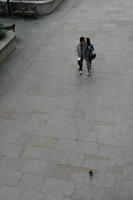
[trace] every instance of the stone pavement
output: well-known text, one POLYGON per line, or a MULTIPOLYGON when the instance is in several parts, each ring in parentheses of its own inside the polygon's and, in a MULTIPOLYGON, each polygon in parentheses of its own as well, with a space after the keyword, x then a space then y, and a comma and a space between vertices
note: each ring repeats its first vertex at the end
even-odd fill
POLYGON ((116 200, 133 200, 133 194, 133 84, 133 2, 129 0, 67 0, 52 14, 46 17, 41 18, 36 21, 32 20, 14 19, 0 19, 5 23, 16 22, 17 46, 17 51, 0 67, 0 182, 0 200, 116 200), (94 74, 88 78, 86 67, 84 67, 83 75, 79 76, 75 59, 75 46, 80 35, 90 36, 94 44, 97 55, 97 59, 93 63, 94 74), (90 178, 88 173, 89 169, 93 169, 94 173, 94 177, 90 178))

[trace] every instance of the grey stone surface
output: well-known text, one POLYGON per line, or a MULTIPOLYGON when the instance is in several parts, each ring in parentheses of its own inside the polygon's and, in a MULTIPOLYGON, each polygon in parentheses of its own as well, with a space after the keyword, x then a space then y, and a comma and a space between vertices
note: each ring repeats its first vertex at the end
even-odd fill
POLYGON ((45 180, 41 177, 43 176, 38 175, 31 173, 33 174, 24 173, 22 178, 20 182, 18 183, 17 187, 23 190, 24 191, 33 191, 31 190, 38 192, 41 190, 42 185, 44 181, 45 180))
POLYGON ((54 199, 61 200, 133 200, 133 150, 132 146, 133 140, 133 126, 132 128, 133 114, 132 110, 133 104, 133 71, 132 67, 133 63, 132 57, 133 49, 133 12, 132 14, 133 3, 129 0, 72 0, 67 0, 51 15, 34 20, 13 19, 1 18, 2 23, 7 24, 16 23, 17 49, 8 60, 0 66, 0 200, 22 200, 29 199, 50 200, 54 199), (76 45, 80 35, 90 36, 92 43, 94 44, 97 55, 96 60, 92 63, 93 73, 90 77, 87 77, 86 63, 84 63, 83 76, 78 76, 75 49, 76 45), (93 179, 88 175, 91 168, 94 173, 93 179))
POLYGON ((99 199, 101 198, 102 194, 102 187, 96 187, 98 186, 93 187, 93 185, 89 184, 78 183, 76 187, 75 192, 72 197, 72 199, 76 200, 77 199, 82 199, 84 200, 89 199, 89 200, 93 198, 98 200, 99 199))
POLYGON ((73 152, 75 153, 71 152, 67 152, 67 150, 61 162, 61 164, 68 165, 77 166, 81 166, 83 162, 84 156, 85 155, 77 153, 73 152))
POLYGON ((0 185, 11 186, 16 186, 20 180, 22 176, 22 173, 18 172, 9 171, 2 169, 4 170, 0 170, 0 185))
POLYGON ((86 172, 80 172, 72 173, 70 177, 69 178, 70 181, 77 183, 87 183, 85 184, 90 183, 90 179, 89 174, 86 170, 86 172))
POLYGON ((108 167, 108 160, 97 160, 93 159, 95 160, 88 160, 84 161, 83 166, 83 167, 91 169, 102 169, 100 170, 104 169, 107 169, 108 167))
POLYGON ((62 200, 62 198, 63 200, 62 195, 54 195, 56 194, 52 195, 48 194, 50 195, 46 195, 45 200, 49 200, 53 199, 58 200, 62 200))
POLYGON ((45 193, 54 194, 67 196, 65 195, 72 195, 75 185, 74 183, 67 181, 54 179, 52 178, 47 178, 42 187, 42 190, 41 191, 45 193))
POLYGON ((23 171, 25 172, 38 174, 42 174, 42 173, 44 170, 46 166, 46 162, 37 160, 26 160, 25 164, 24 162, 23 171))
POLYGON ((57 165, 53 164, 48 164, 46 167, 45 172, 44 170, 43 177, 45 178, 49 177, 51 178, 55 178, 61 180, 67 180, 71 173, 71 167, 67 165, 55 164, 57 165))
POLYGON ((58 150, 63 150, 67 151, 69 148, 70 153, 71 152, 86 154, 96 154, 98 148, 98 144, 93 145, 95 144, 93 143, 86 142, 71 140, 62 140, 62 139, 57 143, 56 148, 58 150))
POLYGON ((19 154, 22 148, 22 147, 17 145, 5 143, 1 144, 0 145, 0 154, 3 155, 7 156, 8 158, 8 156, 11 157, 17 157, 19 154))
POLYGON ((44 194, 43 193, 39 193, 32 191, 28 192, 24 192, 21 198, 19 199, 22 200, 43 200, 44 198, 44 194))
POLYGON ((10 187, 4 187, 0 188, 0 200, 5 200, 9 199, 14 200, 19 200, 20 196, 22 191, 19 189, 14 188, 10 187))

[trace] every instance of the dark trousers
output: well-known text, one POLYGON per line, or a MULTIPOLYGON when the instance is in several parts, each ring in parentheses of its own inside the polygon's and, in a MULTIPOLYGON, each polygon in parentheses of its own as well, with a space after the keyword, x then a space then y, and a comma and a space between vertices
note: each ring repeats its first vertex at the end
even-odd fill
POLYGON ((88 73, 91 69, 91 65, 92 61, 90 60, 85 61, 87 62, 87 65, 88 73))
POLYGON ((79 70, 80 71, 82 71, 83 65, 83 60, 82 58, 79 62, 78 60, 79 70))

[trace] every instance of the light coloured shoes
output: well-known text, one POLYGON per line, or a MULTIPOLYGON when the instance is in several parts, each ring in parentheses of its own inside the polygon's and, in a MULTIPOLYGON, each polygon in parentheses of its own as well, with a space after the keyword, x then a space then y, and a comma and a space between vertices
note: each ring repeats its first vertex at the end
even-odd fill
POLYGON ((90 72, 89 71, 87 75, 90 76, 90 72))

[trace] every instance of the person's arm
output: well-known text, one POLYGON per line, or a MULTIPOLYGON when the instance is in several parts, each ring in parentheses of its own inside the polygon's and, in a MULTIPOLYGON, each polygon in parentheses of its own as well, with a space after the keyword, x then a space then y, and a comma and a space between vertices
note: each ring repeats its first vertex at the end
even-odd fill
POLYGON ((77 50, 78 58, 81 58, 81 55, 79 43, 77 46, 77 50))

